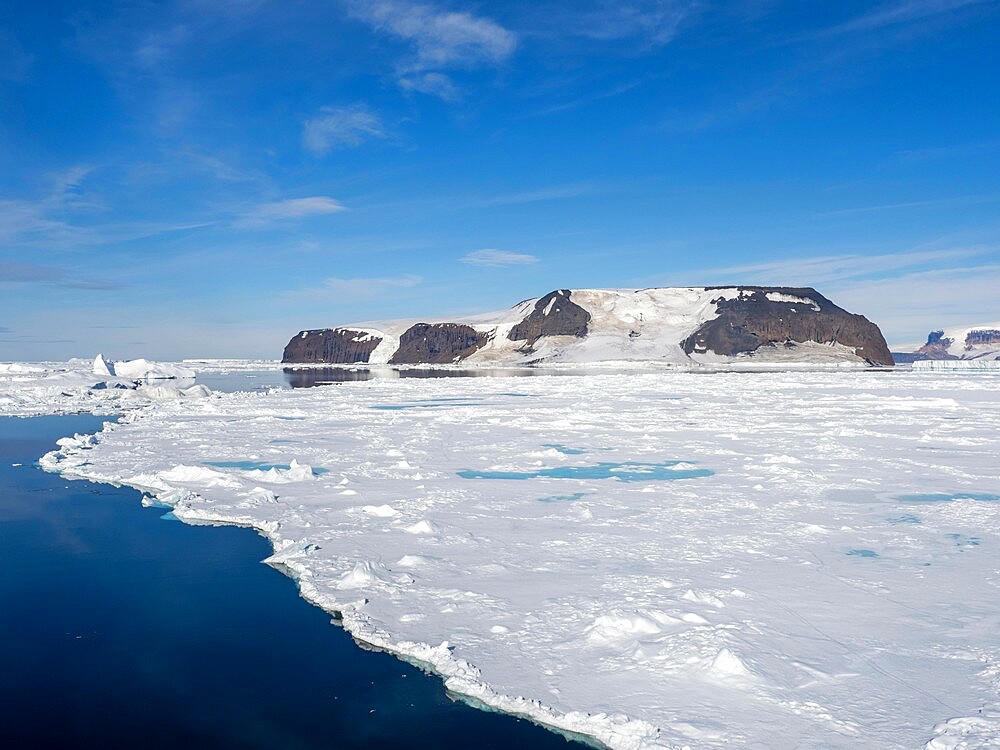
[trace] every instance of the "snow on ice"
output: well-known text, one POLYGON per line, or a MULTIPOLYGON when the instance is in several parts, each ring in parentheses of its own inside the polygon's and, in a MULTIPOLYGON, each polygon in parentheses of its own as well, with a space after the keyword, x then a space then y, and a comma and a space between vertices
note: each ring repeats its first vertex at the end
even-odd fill
POLYGON ((566 377, 373 380, 305 390, 231 394, 159 402, 131 412, 96 436, 69 438, 43 460, 44 467, 71 476, 135 486, 187 522, 248 524, 266 534, 275 548, 268 562, 293 575, 306 599, 342 616, 342 624, 358 639, 426 665, 442 675, 449 690, 487 705, 595 738, 611 748, 995 748, 1000 732, 1000 501, 1000 388, 989 373, 674 373, 566 377), (640 477, 585 469, 613 465, 681 467, 640 477), (435 399, 440 408, 388 410, 377 407, 435 399))
POLYGON ((67 414, 87 411, 97 414, 111 414, 152 401, 208 397, 213 394, 206 386, 194 383, 195 371, 187 367, 141 359, 116 363, 110 362, 98 354, 94 361, 76 360, 62 362, 22 364, 16 363, 0 363, 0 415, 30 416, 45 414, 67 414))

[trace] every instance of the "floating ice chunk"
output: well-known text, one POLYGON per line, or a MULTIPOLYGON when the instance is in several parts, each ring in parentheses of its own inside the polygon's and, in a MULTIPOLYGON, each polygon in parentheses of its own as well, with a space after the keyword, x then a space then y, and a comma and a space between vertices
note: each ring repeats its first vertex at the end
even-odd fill
POLYGON ((97 444, 97 440, 95 435, 86 435, 74 434, 74 437, 67 437, 58 439, 56 443, 60 448, 73 450, 83 448, 91 448, 97 444))
POLYGON ((93 373, 98 376, 110 378, 115 376, 112 366, 104 359, 103 355, 99 353, 95 358, 93 365, 93 373))
MULTIPOLYGON (((148 380, 159 379, 193 379, 196 375, 194 370, 176 365, 155 362, 143 359, 113 363, 113 373, 116 377, 148 380)), ((95 359, 95 369, 97 364, 95 359)))
POLYGON ((490 628, 490 632, 494 634, 505 634, 510 632, 506 626, 499 625, 495 625, 490 628))
POLYGON ((424 534, 428 535, 437 533, 437 529, 433 524, 426 520, 422 520, 402 529, 406 532, 412 534, 424 534))
POLYGON ((379 506, 367 505, 360 509, 365 513, 374 517, 387 518, 398 516, 399 512, 388 504, 378 505, 379 506))

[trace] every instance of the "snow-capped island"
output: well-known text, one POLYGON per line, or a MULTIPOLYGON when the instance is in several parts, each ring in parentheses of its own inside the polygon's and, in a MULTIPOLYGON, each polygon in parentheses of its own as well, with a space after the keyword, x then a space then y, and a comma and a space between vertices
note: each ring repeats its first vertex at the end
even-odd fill
POLYGON ((632 289, 561 289, 517 304, 507 310, 448 321, 395 321, 300 331, 284 348, 283 362, 290 364, 362 364, 495 366, 624 362, 646 362, 677 366, 750 364, 810 364, 860 366, 892 366, 894 361, 879 327, 863 316, 847 312, 811 288, 736 286, 632 289))

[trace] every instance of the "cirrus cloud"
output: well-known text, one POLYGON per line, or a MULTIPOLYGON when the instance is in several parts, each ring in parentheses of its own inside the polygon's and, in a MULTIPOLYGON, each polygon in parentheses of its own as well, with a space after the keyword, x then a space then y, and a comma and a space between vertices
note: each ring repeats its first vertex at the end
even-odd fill
POLYGON ((243 215, 234 225, 242 227, 255 226, 276 222, 309 218, 310 217, 338 213, 348 210, 345 206, 335 199, 325 196, 313 196, 263 203, 258 205, 243 215))
POLYGON ((493 249, 481 249, 469 253, 460 259, 460 262, 470 265, 485 267, 502 267, 516 265, 527 265, 539 262, 538 257, 528 254, 516 253, 493 249))
POLYGON ((341 107, 322 107, 316 116, 306 120, 303 135, 303 146, 314 155, 322 156, 337 148, 356 147, 366 140, 373 138, 385 138, 386 132, 380 119, 363 104, 341 107))

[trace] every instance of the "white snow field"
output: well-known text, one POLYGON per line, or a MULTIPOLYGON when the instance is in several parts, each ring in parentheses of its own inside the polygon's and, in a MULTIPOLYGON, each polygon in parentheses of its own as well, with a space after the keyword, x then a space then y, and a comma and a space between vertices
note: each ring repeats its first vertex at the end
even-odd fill
POLYGON ((1000 748, 1000 378, 990 373, 833 372, 661 374, 375 380, 315 388, 148 402, 97 435, 66 438, 42 465, 63 475, 137 487, 186 522, 251 525, 270 538, 276 551, 268 561, 296 578, 304 597, 335 614, 356 638, 433 668, 453 692, 492 707, 595 738, 610 748, 929 748, 1000 748))

